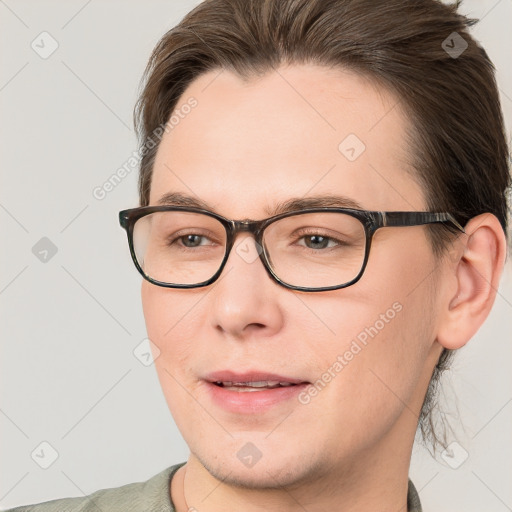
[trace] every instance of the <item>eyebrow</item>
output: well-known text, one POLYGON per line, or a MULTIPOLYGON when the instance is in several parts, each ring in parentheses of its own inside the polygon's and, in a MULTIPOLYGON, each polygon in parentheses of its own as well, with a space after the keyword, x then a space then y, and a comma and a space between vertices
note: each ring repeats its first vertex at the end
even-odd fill
MULTIPOLYGON (((327 207, 349 208, 356 209, 363 209, 360 203, 348 197, 337 195, 319 195, 297 198, 292 198, 279 202, 272 208, 266 207, 265 212, 268 216, 272 216, 308 208, 327 207)), ((219 213, 216 209, 200 198, 191 196, 180 192, 167 192, 157 201, 157 205, 168 206, 175 206, 194 207, 208 210, 215 213, 219 213)))

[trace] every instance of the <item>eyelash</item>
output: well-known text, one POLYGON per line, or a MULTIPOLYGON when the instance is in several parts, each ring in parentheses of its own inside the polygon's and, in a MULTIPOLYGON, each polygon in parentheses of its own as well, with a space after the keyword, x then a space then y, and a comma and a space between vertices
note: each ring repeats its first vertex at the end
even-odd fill
MULTIPOLYGON (((300 231, 294 240, 294 243, 304 239, 309 236, 319 236, 328 240, 328 244, 333 241, 337 246, 318 249, 313 249, 304 245, 297 244, 309 251, 317 252, 321 251, 324 252, 330 249, 334 249, 337 247, 347 244, 340 240, 330 236, 327 236, 319 232, 311 231, 300 231)), ((188 247, 181 242, 188 236, 193 235, 198 236, 203 239, 209 239, 207 235, 194 232, 183 234, 176 236, 174 234, 167 244, 172 245, 179 241, 182 243, 178 246, 185 251, 196 251, 200 247, 205 247, 210 246, 213 244, 200 245, 193 247, 188 247)))

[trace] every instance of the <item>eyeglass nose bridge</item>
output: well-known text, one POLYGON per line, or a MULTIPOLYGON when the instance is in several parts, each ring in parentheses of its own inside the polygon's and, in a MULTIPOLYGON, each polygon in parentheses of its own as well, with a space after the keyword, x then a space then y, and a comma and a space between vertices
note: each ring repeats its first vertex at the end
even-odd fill
POLYGON ((265 220, 261 221, 256 221, 248 219, 244 219, 242 220, 238 220, 232 221, 232 227, 233 235, 235 235, 239 232, 250 232, 256 236, 261 230, 262 225, 266 222, 265 220))
POLYGON ((267 271, 272 275, 265 249, 263 245, 262 237, 263 227, 267 224, 266 220, 260 221, 255 221, 248 219, 242 220, 234 220, 230 222, 230 227, 226 250, 225 261, 228 259, 235 245, 236 238, 239 233, 248 233, 252 234, 257 254, 247 254, 247 257, 238 250, 234 251, 247 262, 251 263, 258 259, 259 259, 267 271))
POLYGON ((231 241, 230 245, 234 245, 233 244, 236 238, 239 233, 250 233, 253 235, 256 242, 261 245, 261 240, 263 228, 266 224, 266 220, 260 221, 256 221, 248 219, 244 219, 242 220, 235 220, 231 221, 230 226, 229 234, 231 241))

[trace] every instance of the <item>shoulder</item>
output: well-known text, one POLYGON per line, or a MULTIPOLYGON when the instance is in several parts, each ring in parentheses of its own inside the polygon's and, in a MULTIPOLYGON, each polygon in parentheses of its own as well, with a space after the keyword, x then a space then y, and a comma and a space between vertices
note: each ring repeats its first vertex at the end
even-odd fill
POLYGON ((156 512, 174 512, 174 508, 170 500, 169 489, 169 483, 176 470, 186 463, 185 462, 168 467, 146 481, 131 483, 118 487, 98 490, 88 495, 81 497, 64 498, 52 500, 37 504, 26 505, 10 509, 4 512, 145 512, 149 510, 156 512))
POLYGON ((412 481, 409 478, 408 484, 407 507, 407 512, 422 512, 422 509, 420 500, 419 495, 412 481))

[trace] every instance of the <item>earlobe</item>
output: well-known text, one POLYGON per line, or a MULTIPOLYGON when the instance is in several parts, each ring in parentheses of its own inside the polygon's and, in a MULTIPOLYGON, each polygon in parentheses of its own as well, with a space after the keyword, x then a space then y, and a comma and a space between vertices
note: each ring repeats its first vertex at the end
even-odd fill
POLYGON ((504 232, 497 218, 489 213, 485 213, 471 219, 466 225, 465 246, 458 259, 450 270, 457 284, 455 294, 452 289, 448 292, 437 336, 437 340, 445 349, 458 349, 465 345, 478 330, 488 316, 495 299, 506 255, 506 241, 504 232))

